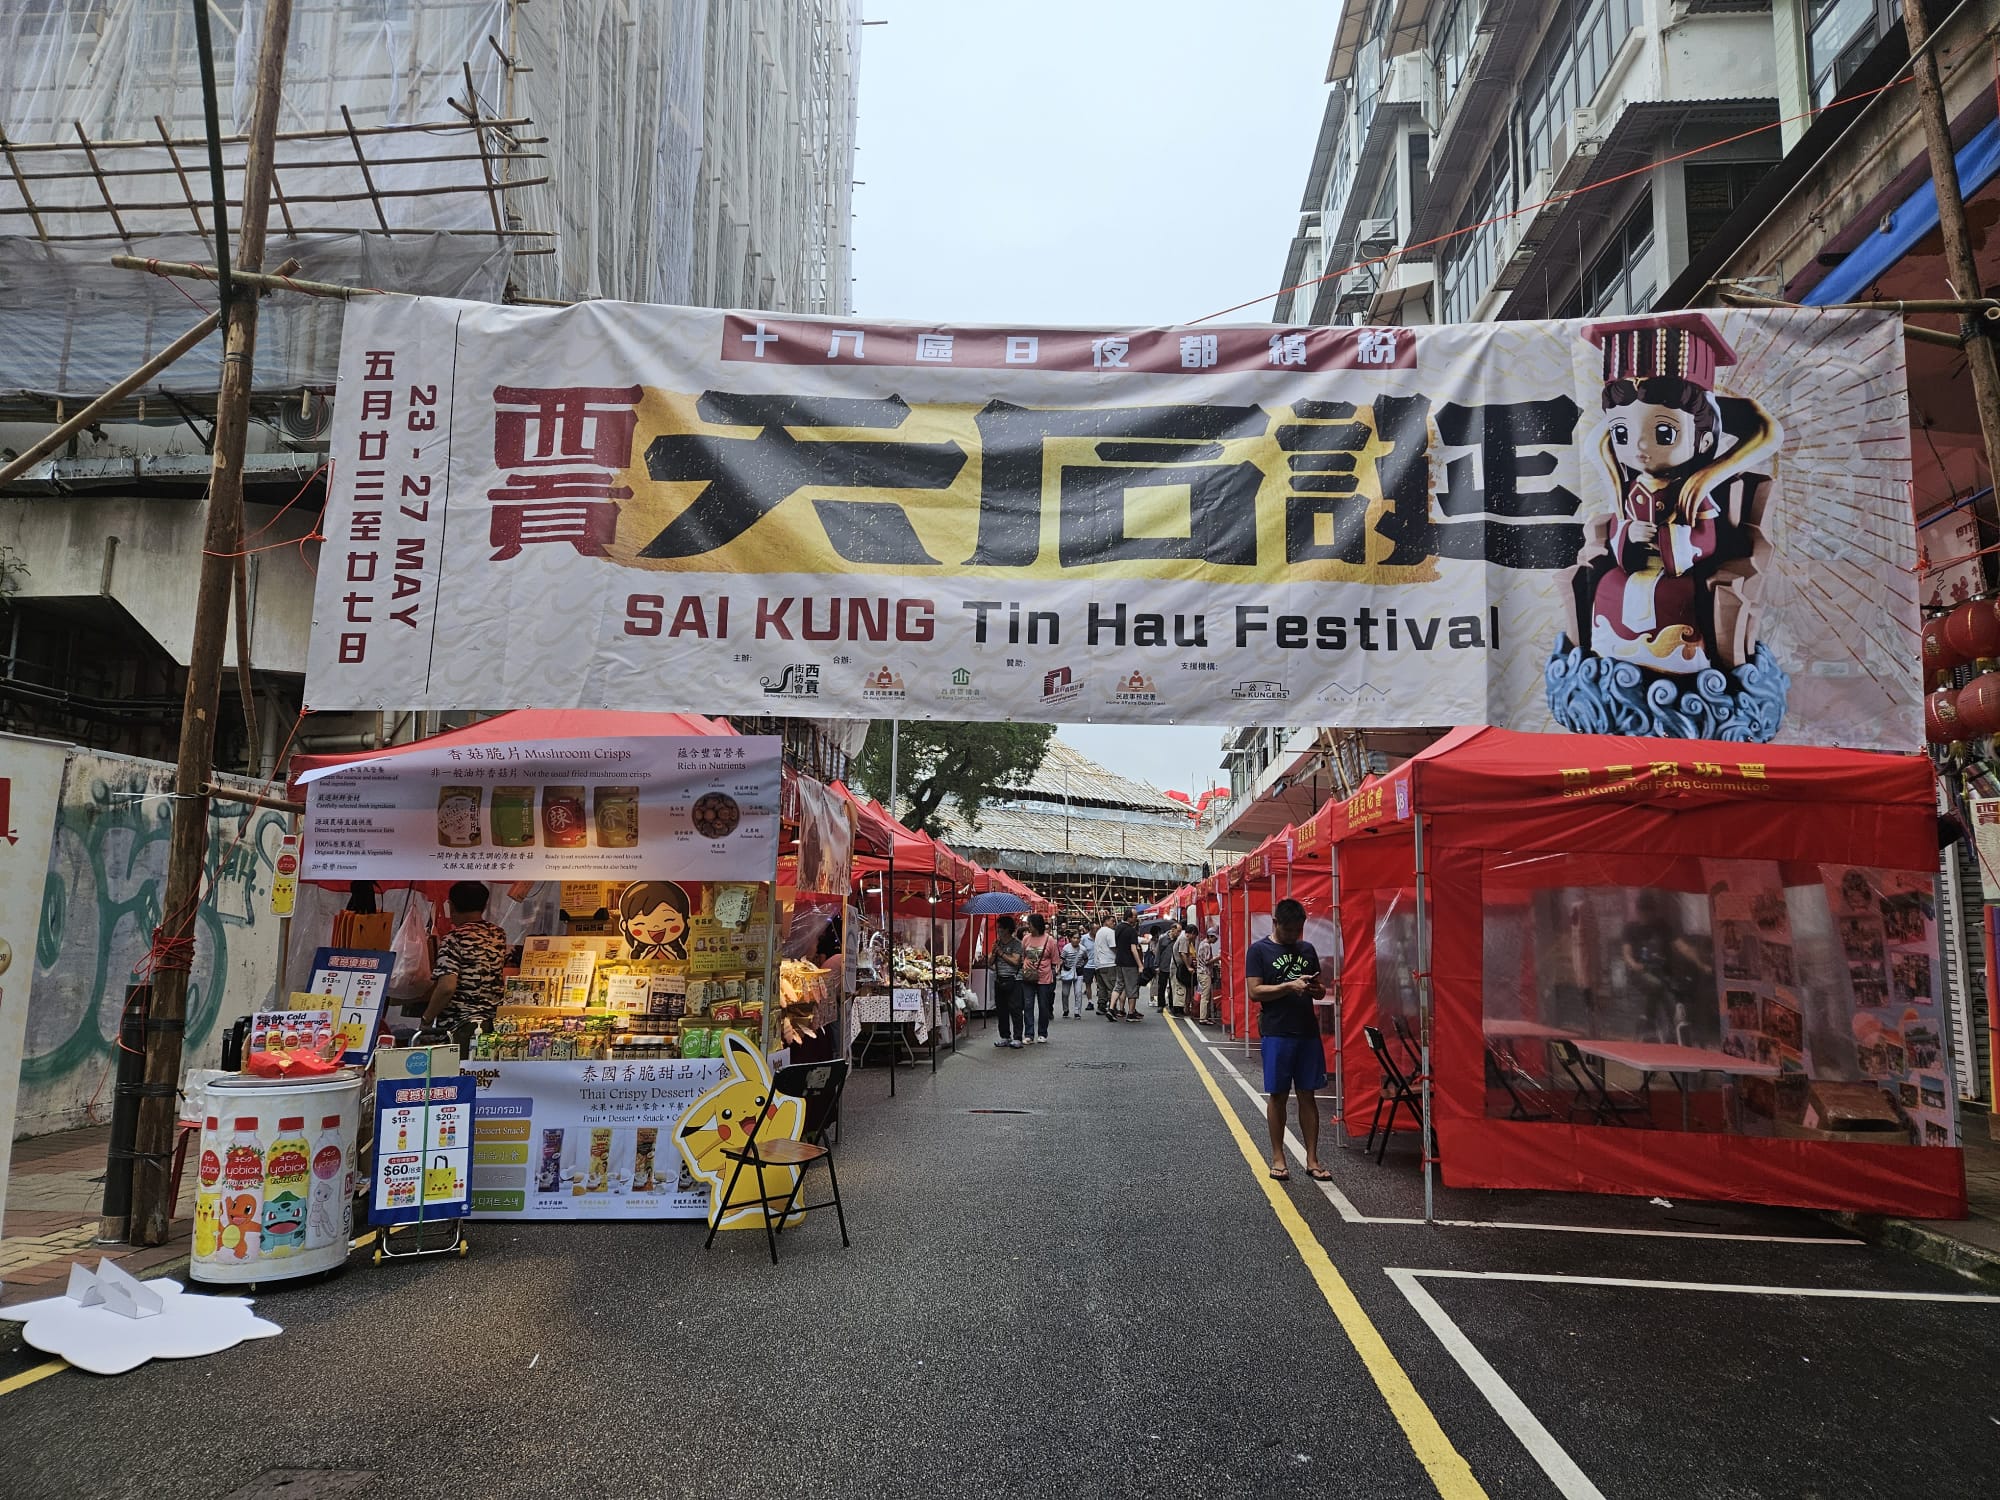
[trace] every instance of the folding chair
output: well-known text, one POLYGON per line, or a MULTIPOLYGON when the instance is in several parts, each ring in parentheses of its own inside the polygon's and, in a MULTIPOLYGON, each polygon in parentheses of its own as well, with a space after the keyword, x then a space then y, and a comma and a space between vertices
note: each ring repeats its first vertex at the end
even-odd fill
MULTIPOLYGON (((1542 1121, 1554 1119, 1554 1111, 1530 1108, 1511 1076, 1511 1071, 1519 1068, 1519 1064, 1490 1043, 1486 1046, 1486 1069, 1489 1082, 1497 1082, 1505 1091, 1511 1102, 1508 1119, 1526 1121, 1542 1121)), ((1523 1070, 1524 1079, 1528 1076, 1523 1070)))
POLYGON ((1403 1049, 1408 1065, 1408 1076, 1414 1078, 1422 1072, 1421 1053, 1407 1023, 1400 1015, 1392 1019, 1392 1024, 1395 1034, 1403 1049))
POLYGON ((723 1156, 737 1165, 715 1209, 704 1248, 711 1248, 724 1213, 751 1205, 730 1200, 746 1166, 756 1170, 760 1196, 754 1203, 762 1210, 772 1264, 778 1264, 777 1239, 792 1212, 834 1206, 844 1248, 850 1246, 829 1133, 837 1124, 840 1102, 850 1067, 846 1059, 790 1065, 773 1076, 773 1094, 801 1099, 806 1115, 800 1140, 778 1139, 759 1143, 757 1137, 773 1112, 761 1107, 740 1148, 723 1150, 723 1156), (798 1204, 809 1166, 822 1160, 827 1168, 832 1198, 817 1204, 798 1204), (797 1177, 786 1194, 774 1196, 764 1191, 764 1168, 797 1168, 797 1177), (774 1216, 771 1205, 781 1205, 774 1216))
POLYGON ((1391 1056, 1381 1031, 1375 1026, 1363 1026, 1364 1036, 1381 1069, 1382 1083, 1364 1150, 1374 1146, 1378 1127, 1383 1140, 1377 1152, 1378 1165, 1384 1158, 1398 1109, 1407 1108, 1413 1123, 1421 1125, 1421 1109, 1418 1095, 1409 1077, 1404 1074, 1391 1056), (1381 1119, 1385 1103, 1388 1109, 1387 1120, 1381 1119))
POLYGON ((1601 1080, 1590 1069, 1572 1040, 1558 1039, 1551 1042, 1551 1050, 1576 1092, 1566 1112, 1572 1122, 1579 1110, 1587 1111, 1595 1123, 1626 1125, 1626 1115, 1650 1115, 1650 1103, 1628 1098, 1620 1099, 1612 1095, 1601 1080))

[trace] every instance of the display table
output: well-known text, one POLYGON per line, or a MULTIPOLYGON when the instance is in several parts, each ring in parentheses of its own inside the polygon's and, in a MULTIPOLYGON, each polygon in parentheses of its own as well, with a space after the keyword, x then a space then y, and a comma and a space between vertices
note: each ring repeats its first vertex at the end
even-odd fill
POLYGON ((688 1173, 677 1145, 679 1124, 691 1103, 724 1078, 728 1065, 718 1058, 643 1061, 473 1061, 464 1070, 477 1080, 471 1175, 472 1217, 498 1219, 704 1219, 709 1211, 709 1187, 688 1173))
POLYGON ((1603 1063, 1615 1062, 1641 1073, 1641 1092, 1648 1091, 1652 1077, 1664 1073, 1670 1078, 1681 1095, 1683 1131, 1691 1128, 1690 1084, 1695 1076, 1706 1071, 1734 1077, 1777 1077, 1779 1068, 1716 1050, 1670 1044, 1588 1039, 1578 1039, 1573 1043, 1582 1054, 1599 1059, 1599 1084, 1603 1084, 1603 1063))

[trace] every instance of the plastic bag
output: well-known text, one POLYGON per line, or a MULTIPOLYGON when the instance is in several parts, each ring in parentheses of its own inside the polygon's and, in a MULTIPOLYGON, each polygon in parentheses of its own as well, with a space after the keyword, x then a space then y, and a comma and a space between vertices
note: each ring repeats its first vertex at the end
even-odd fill
POLYGON ((426 903, 420 903, 413 891, 391 945, 395 961, 388 992, 390 1000, 400 1002, 422 998, 428 994, 433 982, 433 958, 428 923, 423 914, 428 908, 426 903))

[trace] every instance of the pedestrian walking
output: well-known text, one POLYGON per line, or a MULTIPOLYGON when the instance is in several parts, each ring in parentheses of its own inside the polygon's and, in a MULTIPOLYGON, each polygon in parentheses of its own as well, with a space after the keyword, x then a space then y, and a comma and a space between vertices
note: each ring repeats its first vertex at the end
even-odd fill
POLYGON ((992 961, 994 996, 998 1015, 999 1035, 994 1043, 996 1047, 1022 1048, 1024 1044, 1022 1008, 1022 980, 1023 946, 1013 916, 1001 916, 998 921, 992 961))
POLYGON ((1074 1015, 1081 1017, 1083 1001, 1079 986, 1084 951, 1080 932, 1072 932, 1065 938, 1060 951, 1060 965, 1058 973, 1058 989, 1063 1018, 1071 1018, 1074 1005, 1074 1015))
POLYGON ((1163 929, 1152 936, 1152 950, 1154 957, 1153 996, 1155 1007, 1160 1013, 1166 1013, 1169 1005, 1173 965, 1172 942, 1169 930, 1163 929))
POLYGON ((1214 1024, 1218 1007, 1217 994, 1219 981, 1218 966, 1219 949, 1217 928, 1210 927, 1203 935, 1196 948, 1197 982, 1200 987, 1199 1020, 1202 1024, 1214 1024))
POLYGON ((1093 930, 1088 920, 1079 928, 1077 940, 1079 949, 1079 983, 1082 1011, 1096 1011, 1096 1001, 1097 947, 1093 930))
POLYGON ((1095 1003, 1099 1014, 1109 1022, 1118 1018, 1118 992, 1116 934, 1109 912, 1101 913, 1099 924, 1093 936, 1095 1003))
POLYGON ((1196 984, 1196 928, 1194 922, 1189 921, 1176 931, 1172 953, 1173 959, 1173 993, 1178 1003, 1174 1008, 1182 1015, 1192 1014, 1196 984))
POLYGON ((1331 1180, 1317 1155, 1319 1117, 1315 1091, 1326 1084, 1326 1063, 1313 1002, 1324 993, 1317 950, 1303 938, 1305 910, 1297 900, 1286 898, 1274 908, 1272 934, 1253 943, 1246 955, 1245 974, 1249 1001, 1258 1004, 1271 1156, 1270 1177, 1281 1182, 1290 1176, 1284 1149, 1288 1096, 1295 1094, 1308 1174, 1317 1181, 1331 1180))
POLYGON ((1023 981, 1025 1040, 1041 1044, 1047 1044, 1049 1027, 1053 1018, 1057 970, 1060 958, 1056 940, 1048 931, 1045 918, 1037 913, 1028 917, 1029 935, 1023 941, 1023 981))
POLYGON ((1138 943, 1139 935, 1135 908, 1125 907, 1121 919, 1113 931, 1114 965, 1119 999, 1117 1013, 1120 1019, 1135 1021, 1142 1019, 1138 1007, 1141 958, 1138 943))

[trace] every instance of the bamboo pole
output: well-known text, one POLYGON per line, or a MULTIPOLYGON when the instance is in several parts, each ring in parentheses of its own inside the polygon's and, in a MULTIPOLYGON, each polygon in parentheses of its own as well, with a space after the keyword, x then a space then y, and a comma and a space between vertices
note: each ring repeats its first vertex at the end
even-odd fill
MULTIPOLYGON (((286 266, 296 267, 297 261, 289 261, 274 274, 232 269, 231 280, 253 288, 269 291, 292 291, 308 295, 341 298, 385 294, 378 289, 299 279, 287 274, 286 266)), ((163 261, 128 255, 113 255, 110 262, 114 267, 162 276, 210 282, 218 281, 217 267, 192 263, 163 261)))
MULTIPOLYGON (((1983 291, 1966 217, 1951 136, 1923 0, 1901 0, 1905 26, 1912 58, 1911 70, 1919 98, 1918 116, 1923 126, 1934 185, 1949 286, 1956 297, 1977 298, 1983 291)), ((1989 477, 2000 454, 2000 361, 1993 341, 1968 312, 1961 323, 1962 343, 1974 394, 1989 477)), ((2000 322, 2000 316, 1988 307, 1981 316, 2000 322)))
POLYGON ((276 797, 234 789, 211 782, 203 784, 203 793, 213 800, 235 803, 302 816, 305 810, 305 803, 276 797))
POLYGON ((213 333, 219 321, 219 314, 211 314, 193 326, 151 359, 47 433, 36 443, 0 468, 0 487, 5 485, 63 446, 73 437, 99 419, 102 413, 186 354, 213 333))
MULTIPOLYGON (((258 305, 255 291, 245 285, 225 306, 226 345, 218 403, 208 509, 182 720, 166 877, 153 953, 153 992, 148 1024, 146 1067, 134 1151, 131 1238, 152 1246, 167 1241, 173 1209, 165 1165, 170 1158, 182 1054, 182 1037, 206 850, 215 733, 235 555, 241 534, 243 458, 247 431, 258 305)), ((237 258, 253 271, 262 265, 268 217, 273 144, 291 16, 291 0, 271 0, 265 11, 249 145, 243 169, 243 209, 238 227, 237 258)))
MULTIPOLYGON (((1910 303, 1864 303, 1825 304, 1823 310, 1876 308, 1901 312, 1947 311, 1966 312, 1977 310, 1986 318, 2000 317, 2000 304, 1980 303, 1954 303, 1948 307, 1928 307, 1910 303)), ((1964 348, 1964 341, 1959 336, 1905 321, 1903 331, 1908 339, 1955 349, 1964 348)), ((1717 295, 1728 305, 1747 307, 1793 308, 1803 305, 1719 287, 1717 295)))

